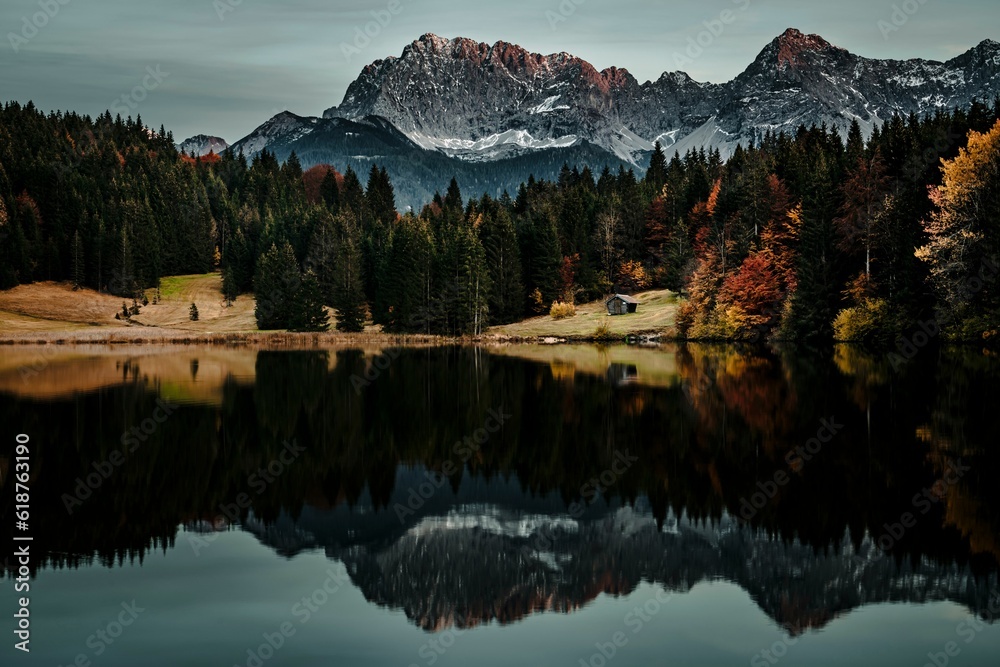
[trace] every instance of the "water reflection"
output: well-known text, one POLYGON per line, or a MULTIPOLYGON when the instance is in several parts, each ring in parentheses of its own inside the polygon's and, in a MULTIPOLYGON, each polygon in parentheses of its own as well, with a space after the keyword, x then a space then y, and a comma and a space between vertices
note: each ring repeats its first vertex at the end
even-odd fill
MULTIPOLYGON (((382 357, 384 349, 275 352, 193 349, 159 353, 94 350, 51 358, 35 376, 23 378, 24 351, 5 351, 0 367, 0 419, 32 434, 35 445, 34 488, 41 567, 114 566, 211 531, 237 528, 287 558, 317 548, 346 565, 354 583, 372 603, 399 610, 424 630, 513 622, 541 611, 572 612, 602 594, 625 595, 645 581, 683 592, 702 581, 721 579, 737 584, 791 634, 823 626, 847 610, 878 602, 951 600, 980 612, 998 587, 997 447, 998 359, 969 349, 929 351, 898 371, 863 351, 842 347, 826 354, 697 346, 657 349, 500 347, 407 350, 382 357), (833 417, 844 427, 805 465, 789 466, 787 455, 814 438, 823 419, 833 417), (748 522, 739 517, 742 504, 782 473, 787 476, 748 522), (164 399, 175 407, 168 420, 143 429, 164 399), (486 428, 491 411, 509 413, 498 430, 486 428), (291 441, 305 450, 275 469, 291 441), (942 487, 956 465, 968 470, 942 487), (394 360, 376 373, 370 371, 379 358, 394 360)), ((1 449, 0 470, 6 480, 10 453, 1 449)))

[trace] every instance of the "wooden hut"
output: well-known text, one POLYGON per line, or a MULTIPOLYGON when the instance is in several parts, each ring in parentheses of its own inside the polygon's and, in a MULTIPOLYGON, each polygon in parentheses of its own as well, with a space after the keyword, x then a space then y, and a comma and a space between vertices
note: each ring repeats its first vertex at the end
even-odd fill
POLYGON ((640 302, 629 296, 620 294, 616 294, 606 301, 607 310, 609 315, 623 315, 629 313, 635 313, 640 302))

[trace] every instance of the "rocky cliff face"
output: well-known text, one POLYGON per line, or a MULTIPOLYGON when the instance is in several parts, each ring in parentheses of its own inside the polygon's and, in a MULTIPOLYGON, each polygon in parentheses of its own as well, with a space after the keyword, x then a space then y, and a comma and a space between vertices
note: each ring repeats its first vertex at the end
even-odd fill
POLYGON ((587 62, 565 53, 542 56, 503 41, 489 45, 462 38, 448 40, 428 33, 405 48, 400 56, 371 63, 349 88, 341 105, 327 110, 324 117, 356 119, 371 115, 384 117, 419 145, 467 158, 501 156, 498 146, 537 149, 564 147, 585 139, 626 160, 635 162, 657 142, 682 148, 717 147, 726 155, 736 145, 774 131, 823 122, 846 131, 854 118, 868 131, 891 116, 970 104, 974 98, 991 99, 1000 92, 1000 44, 989 40, 947 63, 920 60, 898 61, 866 59, 832 45, 820 37, 790 29, 768 44, 742 74, 727 84, 696 83, 683 72, 666 73, 656 81, 640 84, 624 69, 610 68, 599 72, 587 62))
POLYGON ((203 135, 197 135, 186 140, 177 146, 178 150, 192 157, 201 157, 213 152, 217 154, 221 153, 227 149, 229 145, 225 140, 219 137, 203 135))

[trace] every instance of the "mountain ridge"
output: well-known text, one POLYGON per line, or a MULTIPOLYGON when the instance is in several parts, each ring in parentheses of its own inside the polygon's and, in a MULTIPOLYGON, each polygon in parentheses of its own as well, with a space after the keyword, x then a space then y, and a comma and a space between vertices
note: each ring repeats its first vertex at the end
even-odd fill
MULTIPOLYGON (((588 156, 580 167, 626 166, 643 171, 657 142, 669 153, 716 148, 725 159, 740 145, 760 142, 767 133, 790 132, 802 125, 827 125, 845 136, 855 120, 867 136, 890 118, 970 106, 974 100, 992 101, 1000 92, 1000 43, 987 39, 948 61, 871 59, 851 53, 819 36, 790 28, 767 43, 741 73, 726 83, 698 82, 683 71, 664 72, 657 80, 640 83, 626 68, 608 67, 600 71, 587 61, 564 51, 544 56, 503 40, 490 44, 461 37, 447 39, 428 32, 406 46, 400 54, 368 63, 347 89, 340 104, 327 109, 321 118, 279 114, 233 145, 236 152, 251 157, 266 148, 280 157, 309 150, 313 155, 363 165, 384 162, 381 146, 388 126, 407 139, 407 160, 432 164, 441 172, 434 175, 403 164, 389 170, 394 182, 407 181, 414 205, 428 201, 428 194, 450 178, 476 169, 468 164, 488 165, 513 160, 523 162, 529 171, 500 178, 471 179, 494 194, 515 188, 531 174, 546 177, 549 170, 532 171, 532 160, 566 163, 588 156), (350 142, 335 130, 338 122, 358 123, 350 142), (317 144, 317 137, 333 137, 326 146, 317 144)), ((305 168, 317 164, 303 159, 305 168)))

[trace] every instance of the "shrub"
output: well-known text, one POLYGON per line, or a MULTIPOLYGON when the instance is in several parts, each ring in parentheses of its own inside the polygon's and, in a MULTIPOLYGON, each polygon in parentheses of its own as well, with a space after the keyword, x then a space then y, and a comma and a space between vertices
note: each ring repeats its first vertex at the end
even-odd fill
POLYGON ((885 299, 865 299, 860 305, 842 310, 838 314, 833 324, 835 340, 842 342, 851 342, 887 344, 892 338, 896 328, 896 324, 885 299))
POLYGON ((576 309, 575 304, 556 301, 552 305, 550 311, 550 315, 552 318, 557 320, 572 317, 576 315, 576 309))
POLYGON ((199 312, 197 307, 195 303, 192 303, 189 310, 189 316, 191 321, 199 321, 199 312))
POLYGON ((596 340, 602 341, 613 340, 618 338, 612 331, 609 323, 606 318, 600 322, 595 331, 593 337, 596 340))

